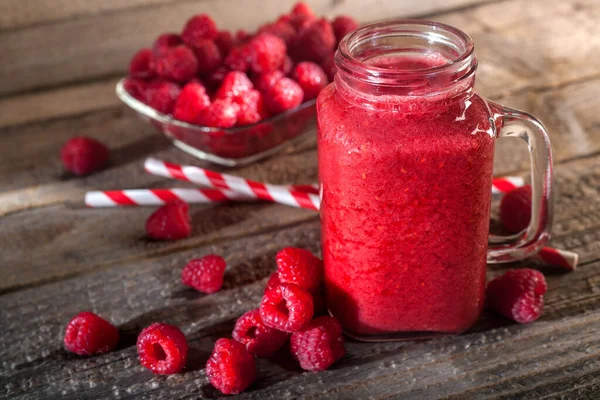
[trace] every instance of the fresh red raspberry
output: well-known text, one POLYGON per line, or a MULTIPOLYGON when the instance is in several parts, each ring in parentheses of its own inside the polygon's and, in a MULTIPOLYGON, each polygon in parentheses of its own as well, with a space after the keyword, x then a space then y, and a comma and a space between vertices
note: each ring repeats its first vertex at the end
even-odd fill
POLYGON ((218 89, 222 83, 225 77, 230 71, 227 67, 221 66, 209 73, 204 76, 204 81, 207 87, 210 91, 214 91, 218 89))
POLYGON ((309 323, 308 326, 299 331, 292 334, 290 342, 291 352, 304 370, 311 371, 321 371, 327 369, 345 354, 344 341, 340 323, 334 318, 329 316, 317 317, 309 323))
POLYGON ((258 75, 254 81, 254 85, 257 89, 263 93, 265 93, 272 87, 276 84, 278 80, 286 75, 280 70, 276 70, 267 73, 258 75))
POLYGON ((198 123, 203 126, 225 128, 233 127, 236 123, 239 110, 239 106, 231 101, 230 99, 216 99, 212 104, 201 112, 199 116, 198 123))
POLYGON ((333 20, 332 25, 336 39, 336 42, 339 43, 344 36, 350 32, 358 28, 359 26, 358 22, 351 17, 342 15, 340 15, 333 20))
POLYGON ((297 62, 302 61, 312 61, 316 63, 320 63, 334 50, 336 43, 336 38, 330 23, 325 19, 320 19, 314 22, 300 30, 292 48, 291 55, 297 62))
POLYGON ((143 79, 131 78, 127 78, 124 83, 124 87, 127 92, 133 97, 142 102, 146 102, 146 90, 148 86, 148 82, 143 79))
POLYGON ((284 283, 294 284, 305 290, 312 292, 318 288, 323 279, 323 265, 322 260, 315 256, 309 251, 305 249, 291 247, 287 247, 279 251, 276 256, 276 261, 278 269, 278 275, 281 282, 284 283))
POLYGON ((162 206, 153 213, 148 219, 146 223, 146 232, 149 238, 159 240, 177 240, 191 236, 191 220, 189 214, 189 207, 187 203, 178 200, 162 206))
POLYGON ((239 45, 243 44, 247 42, 252 38, 252 34, 251 34, 244 30, 239 30, 236 32, 235 39, 236 43, 239 45))
POLYGON ((66 328, 64 339, 64 346, 69 351, 81 355, 91 355, 105 353, 115 349, 119 339, 119 332, 115 326, 93 313, 89 312, 82 312, 70 320, 66 328))
POLYGON ((296 31, 294 27, 289 23, 282 21, 276 21, 278 22, 271 23, 264 25, 259 29, 258 34, 265 33, 274 35, 280 38, 284 41, 286 45, 290 45, 294 39, 296 35, 296 31))
POLYGON ((175 326, 162 323, 155 323, 143 329, 137 339, 137 349, 141 365, 150 370, 156 374, 173 374, 182 370, 186 362, 188 350, 187 340, 181 330, 175 326))
POLYGON ((218 29, 213 19, 209 15, 204 14, 194 16, 188 20, 182 32, 181 37, 184 43, 192 47, 196 47, 197 42, 204 39, 215 39, 218 35, 218 29))
POLYGON ((526 185, 512 190, 505 194, 500 205, 500 218, 503 225, 508 232, 513 233, 517 233, 527 228, 531 217, 531 209, 532 191, 530 185, 526 185))
POLYGON ((244 345, 232 339, 221 338, 216 342, 212 353, 206 365, 206 373, 213 386, 224 394, 239 394, 254 382, 256 375, 256 365, 254 356, 247 351, 244 345))
POLYGON ((294 66, 294 63, 292 59, 287 55, 286 55, 280 69, 284 74, 286 76, 290 75, 293 70, 294 66))
POLYGON ((83 136, 73 137, 64 144, 60 152, 60 157, 63 164, 66 169, 76 175, 81 176, 87 175, 104 167, 107 163, 110 155, 110 151, 103 143, 91 138, 83 136))
POLYGON ((194 124, 198 122, 200 113, 210 105, 210 99, 203 85, 197 82, 191 82, 184 87, 176 101, 173 114, 176 119, 194 124))
POLYGON ((269 117, 269 113, 264 103, 262 94, 256 90, 251 90, 242 94, 236 99, 236 102, 239 106, 239 110, 237 118, 237 125, 246 125, 256 123, 269 117))
POLYGON ((149 78, 155 76, 154 63, 154 55, 151 49, 140 49, 131 60, 129 68, 129 75, 134 78, 149 78))
POLYGON ((544 301, 543 295, 546 293, 547 287, 544 276, 541 272, 531 269, 520 269, 510 270, 503 275, 494 279, 488 284, 487 291, 487 298, 488 306, 493 310, 519 323, 527 323, 536 320, 541 314, 543 309, 544 301))
POLYGON ((337 72, 337 67, 336 67, 334 59, 335 53, 332 52, 322 61, 321 66, 327 75, 329 82, 333 82, 334 81, 334 77, 337 72))
POLYGON ((280 281, 279 276, 277 272, 273 272, 270 276, 267 282, 264 292, 265 293, 269 291, 273 290, 280 286, 282 282, 280 281))
POLYGON ((194 78, 198 72, 199 67, 197 58, 192 50, 184 45, 180 45, 169 49, 163 54, 156 57, 156 71, 159 76, 165 79, 181 82, 185 82, 194 78))
POLYGON ((316 98, 320 92, 329 82, 326 74, 320 66, 311 62, 300 62, 294 69, 292 77, 300 86, 304 93, 304 101, 316 98))
POLYGON ((252 71, 258 74, 272 71, 278 69, 283 63, 286 53, 286 44, 280 37, 267 33, 263 33, 256 36, 250 41, 250 45, 252 57, 252 63, 251 65, 252 71))
POLYGON ((261 357, 269 357, 282 347, 288 338, 288 334, 273 328, 266 326, 260 316, 259 310, 255 309, 247 312, 237 320, 232 334, 233 338, 245 346, 247 351, 261 357))
POLYGON ((225 268, 226 270, 226 261, 220 256, 214 254, 210 254, 198 259, 191 260, 182 271, 181 279, 182 283, 204 293, 210 294, 219 291, 223 283, 225 268))
POLYGON ((199 74, 203 74, 211 71, 217 68, 222 62, 222 58, 221 53, 215 41, 208 39, 202 39, 197 41, 196 45, 193 50, 198 62, 198 68, 197 70, 199 74))
POLYGON ((303 328, 311 319, 314 313, 312 296, 306 291, 295 285, 284 283, 272 290, 265 293, 260 308, 260 314, 265 324, 270 327, 287 332, 294 332, 303 328))
POLYGON ((177 46, 182 44, 183 42, 181 38, 178 34, 174 33, 163 33, 156 39, 153 46, 153 50, 156 55, 162 55, 166 53, 169 49, 177 46))
POLYGON ((274 114, 277 114, 287 110, 295 108, 301 104, 304 96, 302 89, 296 82, 289 78, 283 77, 278 80, 271 88, 264 93, 265 97, 265 102, 270 112, 274 114))
POLYGON ((176 84, 168 81, 157 80, 151 82, 146 86, 145 95, 145 103, 156 110, 164 114, 172 114, 176 101, 182 89, 176 84))
POLYGON ((215 42, 219 49, 223 57, 227 56, 233 48, 235 44, 235 41, 231 32, 225 30, 223 31, 219 31, 218 36, 215 38, 215 42))
POLYGON ((231 50, 231 51, 225 59, 224 61, 224 65, 231 70, 245 72, 249 70, 252 62, 252 49, 248 43, 246 43, 231 50))
POLYGON ((214 98, 221 99, 230 99, 234 100, 244 93, 248 92, 254 88, 253 84, 244 72, 233 71, 228 73, 227 73, 220 87, 216 93, 214 98))
POLYGON ((316 16, 314 12, 309 5, 303 2, 297 2, 290 13, 290 23, 297 28, 301 26, 306 22, 315 20, 316 16))

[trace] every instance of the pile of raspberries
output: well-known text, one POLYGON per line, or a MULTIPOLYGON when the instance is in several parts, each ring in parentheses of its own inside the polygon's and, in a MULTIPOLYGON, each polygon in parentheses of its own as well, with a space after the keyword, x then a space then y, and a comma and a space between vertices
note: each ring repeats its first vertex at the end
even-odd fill
POLYGON ((334 51, 342 37, 358 27, 358 22, 347 16, 339 16, 332 21, 317 17, 309 6, 301 2, 295 5, 290 13, 282 15, 275 21, 261 26, 254 35, 240 30, 235 35, 225 30, 219 30, 211 17, 205 14, 194 15, 185 25, 181 33, 164 33, 157 38, 152 47, 139 50, 132 58, 125 87, 129 94, 161 113, 172 115, 175 119, 198 125, 223 128, 253 124, 272 116, 297 107, 303 102, 316 98, 320 91, 332 80, 336 70, 333 60, 334 51))

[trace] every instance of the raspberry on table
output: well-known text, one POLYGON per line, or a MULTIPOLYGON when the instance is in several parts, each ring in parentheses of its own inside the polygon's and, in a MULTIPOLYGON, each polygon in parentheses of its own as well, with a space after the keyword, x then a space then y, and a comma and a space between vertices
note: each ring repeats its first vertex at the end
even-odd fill
POLYGON ((178 34, 174 33, 163 33, 156 39, 153 46, 153 50, 156 55, 162 55, 166 53, 169 49, 177 46, 182 44, 183 42, 181 38, 178 34))
POLYGON ((231 71, 225 76, 221 85, 215 95, 215 98, 222 99, 230 99, 234 100, 244 93, 248 92, 254 88, 253 84, 244 72, 236 71, 231 71))
POLYGON ((212 104, 201 112, 198 119, 198 123, 203 126, 225 128, 233 127, 236 123, 239 110, 239 106, 231 101, 230 99, 216 99, 212 104))
POLYGON ((222 60, 221 52, 218 47, 214 40, 207 39, 202 39, 197 41, 196 45, 193 50, 198 62, 198 68, 197 70, 199 74, 203 74, 211 71, 217 68, 221 64, 222 60))
POLYGON ((286 55, 287 48, 284 40, 277 36, 267 33, 261 33, 256 36, 250 41, 250 45, 252 57, 251 67, 253 72, 258 74, 272 71, 278 69, 282 64, 286 55))
POLYGON ((191 220, 189 214, 189 207, 187 203, 177 200, 162 206, 150 215, 146 223, 146 232, 149 237, 156 240, 177 240, 191 236, 191 220))
POLYGON ((526 268, 511 270, 492 280, 487 287, 487 298, 488 306, 493 310, 519 323, 526 323, 531 322, 539 318, 543 310, 544 300, 543 296, 547 290, 546 282, 543 274, 536 270, 526 268))
POLYGON ((246 125, 256 123, 269 117, 269 113, 264 103, 262 95, 258 90, 251 90, 250 91, 243 93, 235 100, 239 107, 239 111, 237 117, 237 125, 246 125))
POLYGON ((224 61, 224 66, 231 70, 236 71, 245 72, 249 70, 252 62, 252 49, 248 42, 240 46, 233 48, 227 56, 224 61))
POLYGON ((517 233, 527 228, 531 219, 532 190, 530 185, 526 185, 512 190, 505 194, 500 205, 500 218, 503 225, 506 230, 511 233, 517 233))
POLYGON ((60 152, 60 157, 63 164, 66 169, 76 175, 81 176, 87 175, 104 167, 108 162, 110 154, 110 150, 102 143, 97 140, 84 136, 70 138, 63 146, 60 152))
POLYGON ((296 33, 294 26, 287 22, 281 21, 277 21, 272 23, 266 24, 260 27, 258 31, 259 34, 264 33, 272 34, 280 38, 284 41, 286 45, 290 45, 295 37, 296 33))
POLYGON ((326 19, 322 18, 313 22, 300 30, 295 40, 291 50, 291 55, 297 62, 302 61, 312 61, 316 63, 322 62, 328 54, 333 53, 336 43, 336 38, 330 23, 326 19))
POLYGON ((145 103, 154 109, 164 114, 172 114, 177 99, 182 89, 176 84, 172 82, 161 80, 156 80, 146 84, 145 95, 145 103))
POLYGON ((306 326, 313 316, 314 311, 313 306, 313 300, 310 293, 293 284, 286 284, 284 283, 274 289, 265 293, 260 306, 260 314, 265 324, 270 327, 286 332, 294 332, 299 330, 306 326))
POLYGON ((180 45, 169 49, 163 54, 157 56, 155 61, 157 74, 162 78, 179 82, 185 82, 194 78, 198 72, 199 67, 197 58, 192 50, 184 45, 180 45))
POLYGON ((64 339, 64 345, 67 350, 73 353, 81 355, 90 355, 106 353, 115 349, 119 339, 119 333, 117 328, 107 321, 92 312, 82 312, 70 320, 66 328, 64 339))
POLYGON ((299 331, 292 334, 290 341, 290 346, 293 356, 298 360, 300 365, 304 370, 311 371, 321 371, 327 369, 345 354, 344 341, 340 324, 334 317, 324 316, 313 319, 306 327, 299 331))
POLYGON ((305 290, 310 292, 318 288, 323 279, 323 262, 309 251, 301 248, 288 247, 279 251, 276 256, 277 269, 279 278, 282 283, 294 284, 305 290))
POLYGON ((265 325, 261 317, 258 308, 245 313, 237 320, 232 334, 233 338, 245 346, 247 351, 261 357, 269 357, 282 347, 287 340, 288 334, 265 325))
POLYGON ((140 50, 132 57, 129 68, 129 75, 134 78, 149 78, 155 75, 154 55, 152 50, 146 48, 140 50))
POLYGON ((225 31, 220 31, 214 41, 220 51, 222 56, 226 57, 235 46, 235 41, 231 32, 224 30, 225 31))
POLYGON ((279 286, 280 286, 282 282, 279 278, 279 276, 278 272, 275 272, 270 275, 265 287, 264 293, 275 289, 279 286))
POLYGON ((289 78, 283 77, 278 80, 275 84, 264 93, 264 99, 268 109, 271 113, 276 114, 295 108, 301 104, 304 96, 302 89, 296 82, 289 78))
POLYGON ((301 62, 294 68, 292 77, 301 87, 304 93, 304 101, 316 98, 322 89, 329 83, 327 75, 319 65, 311 62, 301 62))
POLYGON ((254 356, 247 351, 244 345, 232 339, 221 338, 216 342, 212 353, 206 365, 206 373, 213 386, 224 394, 239 394, 252 384, 256 378, 256 365, 254 356))
POLYGON ((182 283, 204 293, 210 294, 219 291, 222 286, 226 267, 226 262, 220 255, 210 254, 201 258, 192 260, 183 268, 181 276, 182 283))
POLYGON ((141 365, 150 370, 156 374, 173 374, 182 370, 186 362, 188 350, 187 340, 181 330, 175 326, 162 323, 155 323, 143 329, 137 339, 137 349, 141 365))
POLYGON ((218 35, 218 29, 213 19, 209 15, 204 14, 194 16, 188 20, 182 32, 181 37, 184 43, 192 47, 195 47, 198 41, 205 39, 215 39, 218 35))
POLYGON ((335 74, 337 73, 337 68, 335 64, 334 57, 335 53, 332 52, 322 61, 321 66, 327 75, 329 82, 333 82, 335 74))
POLYGON ((333 20, 332 25, 336 39, 336 42, 339 43, 344 36, 350 32, 358 28, 359 26, 358 22, 351 17, 343 15, 340 15, 333 20))
POLYGON ((198 123, 200 113, 210 105, 210 99, 203 85, 197 82, 190 82, 182 90, 176 101, 173 114, 176 119, 190 123, 198 123))
POLYGON ((277 70, 262 74, 261 74, 256 77, 254 81, 254 85, 257 89, 263 93, 265 93, 272 87, 276 84, 278 80, 285 76, 284 72, 280 70, 277 70))

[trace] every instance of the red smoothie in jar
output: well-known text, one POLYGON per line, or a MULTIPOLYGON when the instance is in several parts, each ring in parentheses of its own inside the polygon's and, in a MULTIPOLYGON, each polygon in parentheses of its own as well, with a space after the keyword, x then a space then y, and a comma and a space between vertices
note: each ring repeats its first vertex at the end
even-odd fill
POLYGON ((386 86, 373 85, 343 69, 344 60, 337 56, 338 72, 335 80, 318 97, 318 157, 322 197, 321 205, 322 243, 329 309, 349 333, 362 337, 402 333, 414 334, 455 333, 467 330, 477 319, 483 307, 495 130, 490 124, 490 112, 485 101, 472 91, 475 70, 443 74, 454 61, 440 51, 419 51, 403 54, 366 56, 365 68, 376 67, 398 74, 405 72, 386 86))

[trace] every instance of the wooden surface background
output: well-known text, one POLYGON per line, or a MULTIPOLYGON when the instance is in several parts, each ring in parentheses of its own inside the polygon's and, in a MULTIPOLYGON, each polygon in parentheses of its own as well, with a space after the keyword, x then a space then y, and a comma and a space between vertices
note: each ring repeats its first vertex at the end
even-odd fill
MULTIPOLYGON (((202 369, 216 339, 229 334, 237 316, 258 304, 265 280, 274 267, 274 253, 286 244, 319 250, 319 219, 313 212, 268 204, 246 204, 192 208, 193 237, 173 243, 155 243, 145 240, 142 228, 151 208, 88 210, 81 205, 86 190, 166 186, 174 183, 144 174, 141 161, 150 154, 174 162, 195 163, 119 104, 113 90, 117 80, 125 71, 129 57, 138 47, 147 46, 160 31, 178 31, 190 13, 210 12, 221 26, 252 28, 289 8, 291 2, 241 0, 58 0, 0 1, 0 280, 0 397, 24 399, 169 398, 217 398, 202 369), (154 377, 139 365, 134 344, 138 331, 156 320, 176 324, 187 334, 192 353, 185 372, 171 377, 154 377), (62 332, 70 317, 83 310, 92 310, 116 323, 126 336, 118 351, 92 358, 75 357, 62 350, 62 332), (108 169, 84 178, 75 178, 63 173, 57 153, 67 138, 83 134, 99 138, 114 150, 108 169), (224 290, 209 296, 201 296, 179 284, 179 273, 187 260, 211 252, 223 254, 229 263, 224 290)), ((348 342, 348 355, 326 373, 304 373, 283 357, 258 363, 260 379, 241 398, 273 399, 292 398, 600 398, 600 83, 600 3, 596 0, 473 0, 371 1, 316 0, 308 2, 322 15, 351 14, 363 22, 392 17, 431 18, 457 26, 474 37, 479 58, 478 90, 490 99, 534 113, 551 130, 557 188, 556 223, 552 245, 579 252, 581 263, 577 272, 566 274, 545 268, 549 285, 544 316, 533 324, 518 326, 487 313, 470 333, 433 341, 375 344, 348 342)), ((314 139, 263 162, 234 172, 245 177, 279 183, 316 182, 316 152, 314 139)), ((524 143, 506 139, 498 144, 495 173, 527 175, 528 161, 524 143)), ((492 266, 488 272, 491 278, 510 266, 492 266)))

